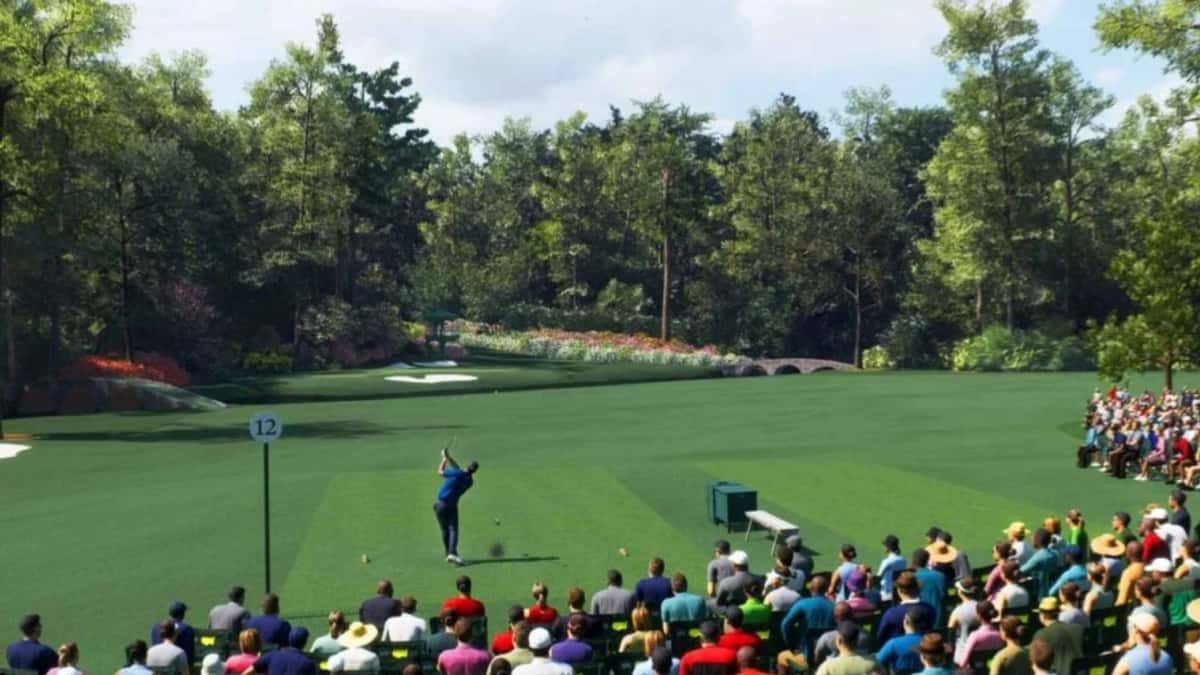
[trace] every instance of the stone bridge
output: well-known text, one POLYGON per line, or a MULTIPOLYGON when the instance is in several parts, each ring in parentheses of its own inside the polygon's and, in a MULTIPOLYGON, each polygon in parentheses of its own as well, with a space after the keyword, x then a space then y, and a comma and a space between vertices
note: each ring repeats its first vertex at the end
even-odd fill
POLYGON ((807 374, 824 370, 857 370, 852 364, 828 360, 801 358, 780 358, 778 359, 769 359, 749 360, 721 367, 724 375, 731 376, 800 374, 807 374))

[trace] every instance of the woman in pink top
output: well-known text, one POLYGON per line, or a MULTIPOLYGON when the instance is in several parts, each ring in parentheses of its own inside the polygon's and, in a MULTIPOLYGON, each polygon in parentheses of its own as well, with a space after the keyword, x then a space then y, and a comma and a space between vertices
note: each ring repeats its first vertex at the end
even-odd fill
POLYGON ((993 559, 996 563, 989 575, 984 586, 984 595, 989 600, 993 600, 995 596, 1005 584, 1002 573, 1003 563, 1007 560, 1012 557, 1012 548, 1010 543, 1006 540, 998 540, 993 547, 993 559))
POLYGON ((231 657, 226 661, 224 671, 226 675, 240 675, 253 665, 260 655, 261 651, 261 640, 260 635, 256 629, 247 629, 240 632, 238 636, 238 643, 240 654, 231 657))
POLYGON ((959 666, 965 668, 970 664, 972 654, 976 652, 996 651, 1004 647, 1004 641, 995 623, 997 616, 997 609, 987 600, 976 603, 976 615, 980 626, 968 636, 966 644, 958 663, 959 666))
POLYGON ((849 574, 846 580, 846 588, 851 593, 846 601, 855 615, 872 614, 876 609, 876 605, 865 595, 868 585, 867 575, 862 570, 856 570, 849 574))

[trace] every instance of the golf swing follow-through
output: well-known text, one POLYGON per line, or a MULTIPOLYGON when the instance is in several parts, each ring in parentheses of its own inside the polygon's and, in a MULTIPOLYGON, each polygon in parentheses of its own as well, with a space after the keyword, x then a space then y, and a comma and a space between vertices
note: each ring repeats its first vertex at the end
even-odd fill
POLYGON ((437 473, 444 479, 433 507, 441 531, 442 541, 446 555, 446 561, 458 565, 464 564, 464 560, 458 555, 457 547, 459 535, 459 524, 458 503, 464 493, 473 486, 473 476, 479 466, 477 461, 470 462, 465 469, 460 468, 449 452, 456 437, 441 451, 441 458, 437 473))

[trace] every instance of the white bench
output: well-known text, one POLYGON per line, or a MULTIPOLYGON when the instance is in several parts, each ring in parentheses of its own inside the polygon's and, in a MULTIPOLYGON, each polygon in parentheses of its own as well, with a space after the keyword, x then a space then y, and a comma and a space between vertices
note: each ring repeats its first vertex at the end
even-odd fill
POLYGON ((774 536, 772 551, 776 550, 780 538, 799 533, 799 527, 765 510, 751 510, 744 512, 748 522, 746 537, 747 542, 755 524, 771 532, 774 536))

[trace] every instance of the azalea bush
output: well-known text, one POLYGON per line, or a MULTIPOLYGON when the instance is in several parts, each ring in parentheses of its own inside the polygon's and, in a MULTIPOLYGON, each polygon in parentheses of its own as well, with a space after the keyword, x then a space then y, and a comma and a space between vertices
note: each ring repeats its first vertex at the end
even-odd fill
POLYGON ((592 362, 632 362, 665 365, 712 367, 736 363, 743 358, 733 354, 721 354, 715 346, 696 347, 677 340, 665 341, 642 334, 626 334, 599 331, 579 332, 545 329, 523 332, 509 332, 496 330, 485 326, 459 324, 460 340, 464 346, 521 354, 555 360, 572 360, 592 362))
POLYGON ((133 361, 118 358, 95 355, 84 356, 61 370, 61 376, 68 378, 139 378, 162 382, 180 387, 187 387, 191 382, 190 375, 171 357, 155 353, 135 352, 133 361))

